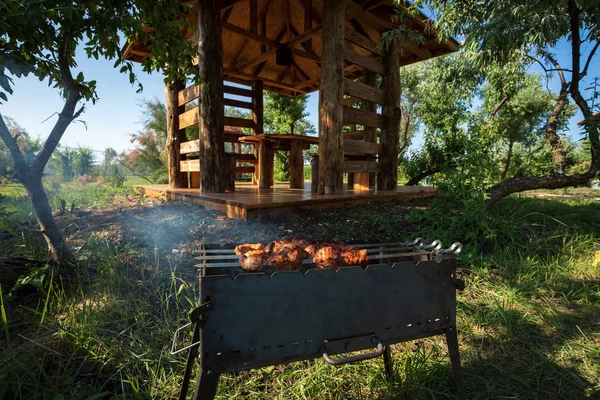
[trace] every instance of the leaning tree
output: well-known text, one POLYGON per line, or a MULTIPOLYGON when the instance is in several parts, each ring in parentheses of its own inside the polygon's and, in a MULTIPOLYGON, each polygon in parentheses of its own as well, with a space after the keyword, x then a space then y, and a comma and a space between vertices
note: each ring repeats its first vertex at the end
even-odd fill
POLYGON ((554 173, 548 175, 515 177, 490 187, 488 204, 492 204, 504 196, 518 192, 535 189, 552 189, 579 185, 591 181, 600 171, 599 115, 594 116, 593 99, 597 92, 586 94, 582 82, 590 73, 599 73, 589 69, 600 44, 600 7, 597 0, 521 0, 517 1, 491 0, 483 2, 474 2, 470 0, 422 0, 417 3, 428 5, 438 17, 436 27, 445 34, 464 38, 463 51, 469 55, 472 63, 484 69, 489 65, 502 65, 513 60, 516 53, 541 67, 548 76, 557 79, 560 84, 560 90, 554 101, 553 109, 548 118, 545 130, 545 138, 553 150, 554 173), (558 132, 561 121, 564 117, 569 95, 583 115, 585 132, 590 144, 591 161, 590 168, 582 174, 566 174, 564 168, 566 162, 564 146, 558 132), (557 47, 563 42, 567 44, 568 55, 564 61, 557 54, 557 47))
POLYGON ((9 95, 13 93, 13 79, 28 75, 33 75, 59 90, 65 104, 57 104, 58 111, 55 123, 37 156, 30 163, 26 160, 17 140, 9 132, 0 113, 0 136, 7 147, 29 198, 41 232, 47 242, 50 258, 56 262, 73 261, 72 255, 55 223, 42 182, 43 171, 69 125, 84 113, 86 102, 94 103, 98 98, 95 87, 102 84, 88 78, 83 71, 77 71, 76 54, 96 58, 116 59, 114 66, 124 73, 128 73, 132 84, 137 82, 131 64, 121 60, 120 55, 123 38, 141 40, 153 49, 154 58, 145 60, 143 64, 146 71, 162 69, 168 78, 173 79, 192 70, 193 46, 186 38, 194 30, 180 14, 192 10, 190 5, 181 4, 178 0, 124 0, 120 1, 104 0, 84 0, 75 2, 64 0, 31 1, 25 0, 5 0, 0 3, 0 104, 9 100, 9 95))

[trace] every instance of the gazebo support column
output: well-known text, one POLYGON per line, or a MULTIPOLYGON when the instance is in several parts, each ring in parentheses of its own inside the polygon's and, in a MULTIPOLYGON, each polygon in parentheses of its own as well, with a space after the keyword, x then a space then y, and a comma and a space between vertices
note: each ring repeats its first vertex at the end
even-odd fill
POLYGON ((199 118, 200 138, 199 143, 200 165, 200 192, 216 193, 225 192, 225 175, 224 129, 223 118, 224 114, 223 93, 223 64, 221 32, 221 9, 219 0, 201 0, 198 13, 198 33, 199 71, 202 82, 200 96, 199 118))
MULTIPOLYGON (((371 87, 377 88, 377 74, 365 68, 365 74, 363 83, 371 87)), ((377 129, 373 127, 366 126, 364 127, 365 133, 365 141, 375 143, 377 142, 377 129)), ((364 107, 365 111, 377 113, 377 103, 370 101, 364 101, 364 107)), ((376 174, 374 173, 369 173, 369 187, 374 187, 376 174)))
POLYGON ((380 142, 381 144, 381 152, 379 155, 379 161, 381 166, 381 170, 378 181, 378 189, 383 190, 395 190, 397 187, 397 180, 399 136, 401 117, 400 101, 401 85, 400 78, 399 47, 397 40, 393 40, 390 44, 385 56, 386 70, 386 74, 383 85, 385 98, 383 107, 384 121, 385 125, 381 132, 380 142))
MULTIPOLYGON (((254 124, 254 128, 252 130, 252 134, 255 135, 262 134, 264 131, 264 115, 263 92, 263 82, 259 80, 255 80, 252 84, 252 102, 253 108, 251 112, 252 119, 254 124)), ((259 180, 259 176, 260 172, 258 166, 255 166, 255 170, 253 176, 253 183, 258 184, 259 180)), ((254 149, 254 154, 258 159, 258 150, 254 149)))
POLYGON ((334 194, 343 192, 343 167, 344 163, 343 152, 343 104, 344 60, 343 52, 344 44, 345 20, 346 0, 323 1, 322 18, 323 22, 321 67, 319 109, 319 177, 318 194, 334 194))
POLYGON ((185 88, 185 82, 182 80, 177 80, 169 84, 165 84, 167 124, 167 139, 166 143, 169 184, 170 188, 187 188, 187 173, 180 172, 180 162, 185 156, 180 156, 180 143, 186 142, 186 133, 185 129, 179 129, 179 116, 185 112, 185 106, 179 106, 178 99, 178 93, 185 88))

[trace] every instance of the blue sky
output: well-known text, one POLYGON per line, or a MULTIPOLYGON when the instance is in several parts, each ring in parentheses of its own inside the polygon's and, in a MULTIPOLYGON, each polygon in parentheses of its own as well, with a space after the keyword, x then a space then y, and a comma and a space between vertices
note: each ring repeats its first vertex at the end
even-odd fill
MULTIPOLYGON (((69 127, 60 144, 64 146, 75 147, 79 145, 91 148, 100 152, 107 147, 112 147, 119 152, 132 147, 129 134, 142 129, 140 101, 156 97, 164 102, 164 88, 161 73, 147 74, 137 67, 138 78, 145 88, 141 94, 136 93, 137 85, 132 86, 127 75, 119 73, 113 66, 113 61, 88 59, 84 56, 79 56, 77 71, 83 71, 87 78, 97 80, 99 99, 95 105, 88 103, 84 114, 80 118, 81 122, 76 122, 69 127)), ((33 136, 46 137, 56 120, 55 113, 59 112, 62 106, 62 101, 57 90, 50 88, 43 82, 34 77, 15 79, 14 93, 5 104, 0 105, 0 114, 13 118, 33 136)), ((570 68, 568 43, 560 43, 555 52, 564 68, 570 68)), ((309 119, 317 126, 318 93, 312 93, 309 98, 308 105, 309 119)), ((575 123, 583 118, 579 111, 570 122, 570 136, 579 140, 581 130, 575 123)), ((596 57, 589 69, 589 76, 600 76, 600 55, 596 57)), ((556 91, 559 86, 559 82, 550 82, 551 88, 556 91)), ((581 88, 588 86, 591 81, 589 77, 582 83, 581 88)), ((541 68, 534 66, 531 71, 541 72, 541 68)), ((419 145, 420 139, 416 138, 414 147, 419 145)), ((99 161, 102 156, 97 152, 99 161)))

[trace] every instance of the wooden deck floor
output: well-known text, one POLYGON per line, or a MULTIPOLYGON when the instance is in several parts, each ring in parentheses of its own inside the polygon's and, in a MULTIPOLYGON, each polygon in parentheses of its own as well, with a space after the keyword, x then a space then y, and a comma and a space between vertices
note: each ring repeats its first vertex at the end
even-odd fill
POLYGON ((361 204, 376 201, 397 199, 402 201, 435 196, 436 188, 419 186, 409 187, 399 187, 394 191, 358 191, 346 190, 343 194, 333 195, 320 195, 311 193, 310 183, 306 182, 304 189, 289 189, 289 183, 276 183, 274 187, 269 189, 260 189, 256 186, 249 183, 236 182, 236 191, 226 193, 200 194, 198 189, 171 189, 166 185, 140 185, 146 195, 171 200, 180 200, 189 201, 200 204, 208 209, 214 209, 224 213, 231 218, 237 218, 246 220, 274 214, 319 208, 335 208, 361 204))

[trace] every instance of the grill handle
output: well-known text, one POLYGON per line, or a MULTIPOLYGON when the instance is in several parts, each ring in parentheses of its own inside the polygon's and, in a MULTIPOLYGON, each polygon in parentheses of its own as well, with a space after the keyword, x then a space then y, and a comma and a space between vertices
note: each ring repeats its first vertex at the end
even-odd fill
POLYGON ((344 357, 336 359, 331 358, 326 351, 325 345, 327 342, 326 340, 321 349, 322 355, 326 362, 332 365, 339 365, 366 360, 378 357, 383 355, 385 349, 383 344, 377 337, 373 336, 372 341, 377 344, 376 349, 374 352, 362 354, 357 355, 348 357, 344 357))

